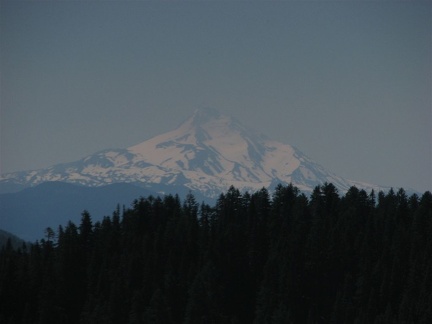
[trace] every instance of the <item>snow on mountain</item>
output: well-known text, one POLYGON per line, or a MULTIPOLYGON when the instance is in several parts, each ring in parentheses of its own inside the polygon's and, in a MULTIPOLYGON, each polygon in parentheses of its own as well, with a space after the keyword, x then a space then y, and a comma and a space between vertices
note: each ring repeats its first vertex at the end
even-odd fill
POLYGON ((197 111, 177 128, 126 149, 105 150, 94 154, 75 162, 56 165, 46 169, 6 174, 0 179, 0 185, 31 186, 48 181, 58 181, 81 184, 87 186, 99 186, 114 183, 134 183, 149 187, 157 185, 184 187, 198 191, 209 197, 215 197, 232 185, 239 189, 251 191, 258 190, 263 187, 271 188, 278 183, 286 184, 292 183, 301 190, 309 192, 317 185, 330 181, 343 192, 353 185, 362 188, 379 190, 381 187, 346 180, 329 172, 292 146, 269 139, 245 127, 237 120, 213 110, 206 109, 197 111))

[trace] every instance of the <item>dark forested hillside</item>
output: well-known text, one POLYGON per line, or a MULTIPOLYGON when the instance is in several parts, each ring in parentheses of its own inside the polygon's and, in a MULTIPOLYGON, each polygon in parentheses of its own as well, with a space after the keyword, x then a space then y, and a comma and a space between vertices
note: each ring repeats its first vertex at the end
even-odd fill
POLYGON ((421 196, 409 196, 403 191, 373 194, 353 187, 342 197, 331 183, 316 188, 309 199, 293 186, 278 186, 272 197, 265 189, 253 194, 242 194, 234 188, 221 195, 214 206, 199 204, 191 194, 183 202, 176 196, 140 198, 128 209, 114 211, 111 217, 93 223, 89 213, 83 212, 80 224, 70 222, 67 226, 46 230, 46 237, 33 245, 16 250, 9 243, 0 251, 0 323, 268 323, 432 323, 432 207, 432 194, 428 191, 421 196))

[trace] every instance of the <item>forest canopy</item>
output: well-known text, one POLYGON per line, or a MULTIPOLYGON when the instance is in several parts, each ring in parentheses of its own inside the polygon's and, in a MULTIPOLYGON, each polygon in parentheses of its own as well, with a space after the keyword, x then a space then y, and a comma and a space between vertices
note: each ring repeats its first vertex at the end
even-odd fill
POLYGON ((83 212, 80 224, 69 223, 56 229, 47 228, 44 239, 17 249, 8 243, 0 250, 0 323, 272 323, 432 323, 432 193, 408 196, 404 190, 374 193, 351 187, 345 195, 340 195, 334 185, 326 184, 316 187, 309 198, 293 186, 278 186, 271 196, 265 188, 252 194, 242 193, 233 187, 221 195, 214 206, 197 202, 191 192, 183 201, 176 195, 142 197, 134 201, 130 208, 117 208, 112 215, 95 222, 87 211, 83 212))

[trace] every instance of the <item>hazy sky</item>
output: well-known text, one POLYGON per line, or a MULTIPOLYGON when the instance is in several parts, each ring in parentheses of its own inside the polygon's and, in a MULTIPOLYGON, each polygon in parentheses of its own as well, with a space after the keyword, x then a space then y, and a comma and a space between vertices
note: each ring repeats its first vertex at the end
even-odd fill
POLYGON ((227 1, 184 2, 116 1, 49 1, 33 2, 0 0, 0 100, 1 134, 0 165, 2 173, 47 167, 57 163, 74 161, 94 152, 109 148, 125 148, 174 128, 197 108, 210 107, 231 115, 271 138, 293 145, 332 172, 350 179, 398 187, 410 187, 420 191, 432 190, 432 115, 431 110, 432 6, 430 2, 355 1, 309 2, 279 1, 241 2, 227 1))

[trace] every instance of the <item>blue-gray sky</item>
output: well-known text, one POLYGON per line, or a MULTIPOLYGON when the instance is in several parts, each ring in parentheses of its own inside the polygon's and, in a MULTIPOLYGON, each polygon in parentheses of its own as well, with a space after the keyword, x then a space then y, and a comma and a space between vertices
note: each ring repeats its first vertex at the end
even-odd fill
POLYGON ((218 1, 192 2, 110 1, 49 1, 33 2, 0 0, 0 114, 1 119, 0 158, 1 173, 47 167, 58 163, 73 161, 102 149, 127 147, 174 128, 197 108, 211 107, 233 116, 245 124, 277 140, 293 145, 332 172, 350 179, 397 187, 410 187, 420 191, 432 189, 432 124, 431 110, 432 6, 430 2, 354 1, 309 2, 291 1, 222 2, 218 1))

